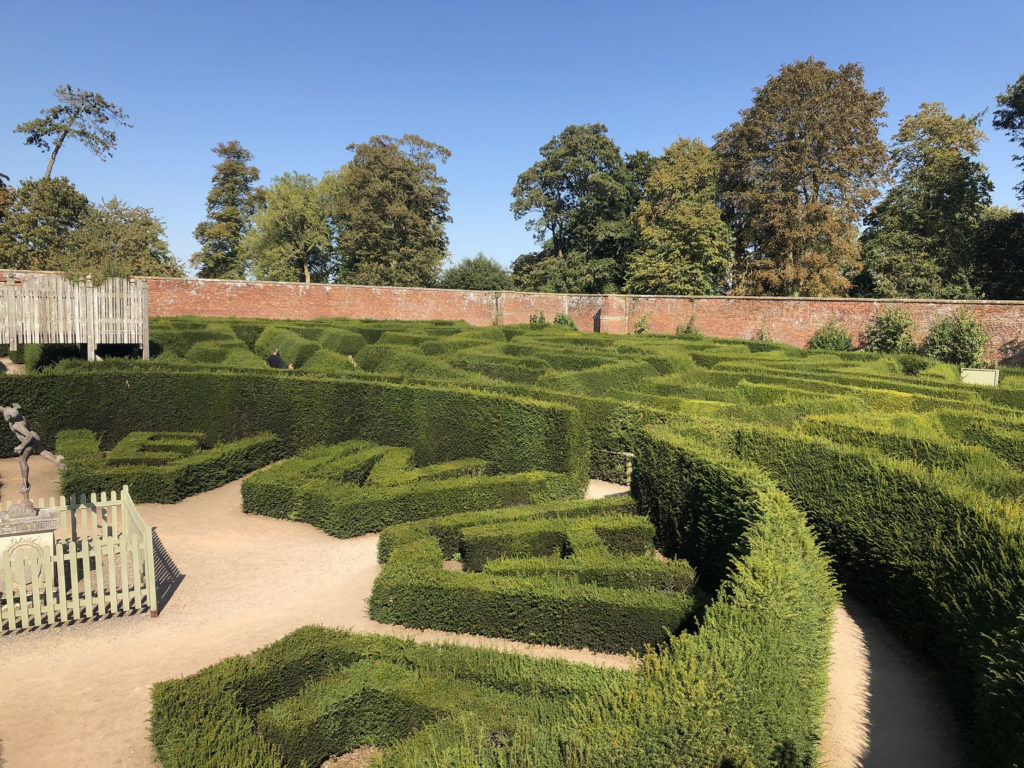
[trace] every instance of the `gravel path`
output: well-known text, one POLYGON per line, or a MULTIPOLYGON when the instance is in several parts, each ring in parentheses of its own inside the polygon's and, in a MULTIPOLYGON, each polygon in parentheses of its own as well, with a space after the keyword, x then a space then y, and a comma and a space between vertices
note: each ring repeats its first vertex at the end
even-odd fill
MULTIPOLYGON (((377 623, 368 618, 366 602, 380 568, 376 561, 377 535, 338 540, 307 524, 243 514, 238 481, 172 505, 140 504, 142 517, 153 526, 182 577, 156 620, 145 614, 0 637, 0 736, 6 768, 150 766, 153 756, 147 737, 150 686, 157 681, 190 674, 229 655, 250 652, 303 625, 313 623, 434 641, 451 641, 589 663, 626 667, 627 657, 443 632, 417 630, 377 623)), ((55 473, 49 473, 50 488, 46 488, 46 462, 34 460, 31 471, 34 497, 55 493, 55 473)), ((6 490, 19 488, 16 460, 1 460, 0 474, 6 490)))
MULTIPOLYGON (((313 623, 434 641, 450 641, 625 668, 627 657, 443 632, 416 630, 373 622, 367 615, 366 601, 380 567, 376 562, 377 535, 337 540, 306 524, 242 514, 238 481, 173 505, 139 505, 144 519, 152 525, 173 563, 168 562, 160 617, 132 616, 0 637, 0 747, 5 768, 150 767, 154 756, 146 737, 151 684, 194 672, 229 655, 250 652, 303 625, 313 623)), ((938 690, 923 670, 876 620, 850 601, 837 616, 830 697, 823 748, 828 768, 895 766, 941 768, 956 765, 959 752, 952 720, 938 690)), ((36 459, 31 470, 34 497, 56 495, 56 474, 47 462, 36 459)), ((0 499, 7 499, 20 485, 16 459, 0 460, 0 499)), ((624 491, 624 487, 594 481, 586 496, 594 498, 624 491)))

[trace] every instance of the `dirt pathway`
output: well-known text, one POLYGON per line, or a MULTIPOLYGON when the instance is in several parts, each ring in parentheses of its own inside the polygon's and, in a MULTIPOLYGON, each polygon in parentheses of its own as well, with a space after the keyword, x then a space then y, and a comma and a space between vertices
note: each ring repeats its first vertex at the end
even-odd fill
MULTIPOLYGON (((98 621, 0 638, 0 736, 6 768, 150 766, 153 756, 146 737, 150 686, 157 681, 190 674, 229 655, 250 652, 303 625, 313 623, 434 641, 451 641, 589 663, 627 667, 627 657, 436 631, 421 631, 377 623, 368 618, 366 602, 379 569, 376 559, 377 535, 338 540, 307 524, 242 514, 238 481, 173 505, 139 505, 143 517, 155 530, 182 577, 158 619, 145 615, 98 621)), ((16 460, 0 460, 4 491, 19 487, 16 460)), ((44 486, 44 462, 32 462, 33 497, 56 492, 44 486)))
MULTIPOLYGON (((242 514, 238 481, 173 505, 140 505, 144 519, 152 525, 180 575, 168 581, 161 617, 135 616, 0 637, 0 737, 4 768, 144 767, 152 765, 153 755, 146 737, 150 685, 165 679, 190 674, 229 655, 250 652, 303 625, 313 623, 434 641, 451 641, 624 668, 626 657, 443 632, 414 630, 374 622, 367 616, 366 601, 380 567, 376 562, 376 535, 337 540, 306 524, 242 514)), ((837 615, 830 700, 823 748, 828 768, 939 767, 957 765, 958 747, 953 726, 938 689, 888 632, 854 603, 837 615)), ((56 476, 48 462, 36 460, 32 466, 33 497, 56 495, 56 476)), ((12 498, 20 483, 16 459, 0 460, 0 499, 12 498)), ((593 484, 588 499, 624 491, 623 486, 593 484)))

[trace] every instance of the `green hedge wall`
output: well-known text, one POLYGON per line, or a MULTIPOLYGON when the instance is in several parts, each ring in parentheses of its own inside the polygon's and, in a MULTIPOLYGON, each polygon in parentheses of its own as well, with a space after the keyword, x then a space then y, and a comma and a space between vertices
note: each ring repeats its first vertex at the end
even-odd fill
MULTIPOLYGON (((282 451, 281 441, 273 434, 265 433, 185 455, 166 452, 158 463, 126 462, 119 460, 116 453, 113 461, 101 454, 99 437, 88 430, 69 430, 59 433, 56 443, 57 452, 64 455, 67 468, 61 472, 61 493, 66 496, 105 491, 119 491, 123 485, 128 485, 136 502, 172 503, 197 493, 218 487, 280 458, 282 451)), ((134 444, 132 435, 124 439, 134 444)), ((121 450, 126 454, 130 447, 121 450)))
MULTIPOLYGON (((778 765, 788 753, 791 765, 810 764, 816 755, 827 688, 833 614, 838 597, 828 565, 804 518, 764 474, 709 447, 706 440, 679 435, 664 427, 651 427, 642 440, 632 486, 639 508, 656 524, 658 541, 672 553, 682 553, 694 564, 701 582, 717 595, 694 636, 683 635, 659 662, 667 666, 694 662, 710 681, 712 670, 721 670, 729 681, 714 716, 727 723, 754 766, 778 765)), ((714 740, 710 738, 706 749, 714 752, 714 740)))
POLYGON ((210 372, 99 369, 95 372, 49 373, 28 377, 0 377, 0 402, 18 401, 30 425, 50 445, 60 429, 85 428, 98 433, 106 449, 132 431, 200 431, 212 442, 226 442, 268 431, 280 437, 287 454, 318 444, 330 444, 349 439, 366 439, 380 444, 412 447, 420 465, 464 458, 484 459, 499 473, 535 470, 573 475, 580 483, 586 479, 590 444, 578 413, 568 407, 496 394, 437 387, 392 384, 356 379, 326 379, 280 375, 280 371, 210 372))
POLYGON ((1024 603, 1024 519, 1019 508, 970 489, 953 475, 888 458, 863 448, 842 446, 826 440, 752 426, 736 431, 736 455, 763 467, 794 499, 806 507, 850 590, 868 603, 924 653, 934 658, 970 717, 975 748, 981 765, 1016 765, 1024 754, 1024 709, 1015 706, 1024 694, 1024 648, 1019 637, 1021 607, 1024 603))

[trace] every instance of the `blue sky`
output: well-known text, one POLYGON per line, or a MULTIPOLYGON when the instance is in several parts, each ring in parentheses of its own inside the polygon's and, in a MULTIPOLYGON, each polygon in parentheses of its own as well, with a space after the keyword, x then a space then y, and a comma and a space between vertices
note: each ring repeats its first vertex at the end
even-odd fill
POLYGON ((53 103, 53 90, 61 83, 99 92, 129 113, 135 128, 121 130, 114 158, 102 163, 77 144, 62 148, 53 173, 68 176, 91 200, 114 197, 151 208, 165 221, 172 252, 184 262, 197 247, 190 233, 204 215, 216 143, 236 139, 253 152, 264 181, 289 170, 318 175, 349 160, 348 144, 379 134, 415 133, 449 147, 453 156, 442 169, 451 194, 450 248, 455 262, 481 251, 505 264, 533 247, 532 236, 509 213, 510 192, 518 174, 538 159, 538 148, 568 124, 601 121, 624 152, 642 149, 658 153, 680 135, 710 141, 750 103, 752 92, 785 63, 812 56, 834 66, 854 60, 864 64, 868 88, 883 88, 890 99, 885 139, 922 101, 943 101, 955 115, 990 109, 984 125, 989 137, 981 156, 995 185, 994 202, 1019 207, 1012 189, 1022 175, 1010 158, 1015 148, 989 124, 996 95, 1024 71, 1024 4, 1020 0, 972 2, 633 2, 377 2, 144 2, 0 0, 0 34, 6 67, 0 113, 0 169, 14 180, 42 176, 47 157, 11 129, 53 103))

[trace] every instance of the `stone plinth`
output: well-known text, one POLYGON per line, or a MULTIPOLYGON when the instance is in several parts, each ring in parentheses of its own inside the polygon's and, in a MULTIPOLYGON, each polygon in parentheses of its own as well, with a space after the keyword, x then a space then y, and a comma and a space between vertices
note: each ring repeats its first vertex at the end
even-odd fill
POLYGON ((0 591, 28 587, 39 581, 49 581, 52 576, 47 567, 55 547, 54 532, 59 523, 59 511, 55 509, 36 510, 28 501, 19 501, 7 510, 0 510, 0 591), (7 584, 6 574, 9 567, 12 577, 12 584, 7 584))

